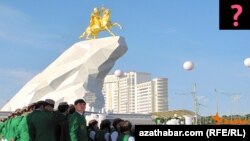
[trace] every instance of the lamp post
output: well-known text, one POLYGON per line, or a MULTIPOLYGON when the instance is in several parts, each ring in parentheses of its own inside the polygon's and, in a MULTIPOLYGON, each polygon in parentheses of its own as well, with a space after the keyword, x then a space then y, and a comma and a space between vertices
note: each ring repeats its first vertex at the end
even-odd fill
POLYGON ((193 105, 194 103, 193 107, 194 105, 195 117, 196 117, 195 121, 195 125, 199 124, 198 123, 198 104, 197 97, 196 93, 197 95, 196 90, 196 82, 193 87, 192 96, 193 94, 193 101, 194 101, 193 105))
MULTIPOLYGON (((238 94, 234 94, 236 95, 232 95, 231 98, 232 108, 233 106, 235 111, 238 109, 237 106, 238 101, 241 99, 242 95, 238 94), (234 107, 233 105, 234 103, 234 107)), ((231 114, 233 111, 233 109, 231 109, 231 114)), ((232 116, 231 117, 232 119, 232 116)))
POLYGON ((219 108, 219 104, 218 99, 219 99, 218 92, 215 88, 214 90, 216 97, 216 111, 218 114, 219 110, 218 112, 219 108))
POLYGON ((233 118, 233 106, 234 108, 233 104, 240 100, 240 99, 242 95, 241 95, 238 93, 232 93, 220 92, 220 93, 230 97, 230 107, 231 121, 233 118))

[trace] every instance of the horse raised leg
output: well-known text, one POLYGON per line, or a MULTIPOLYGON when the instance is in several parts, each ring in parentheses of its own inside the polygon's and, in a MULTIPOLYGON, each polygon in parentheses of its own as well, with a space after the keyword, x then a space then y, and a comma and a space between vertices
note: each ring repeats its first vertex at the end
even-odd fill
POLYGON ((106 25, 104 28, 104 29, 109 32, 112 36, 116 36, 115 35, 106 25))
POLYGON ((108 26, 104 26, 104 30, 108 31, 112 36, 116 36, 115 35, 110 29, 111 28, 114 26, 118 26, 121 30, 122 28, 123 27, 119 24, 117 23, 113 23, 109 22, 111 23, 106 25, 108 26))
POLYGON ((85 33, 84 31, 80 37, 79 35, 79 39, 86 37, 87 41, 88 40, 93 38, 88 37, 90 36, 90 33, 87 33, 85 30, 85 33))
POLYGON ((89 37, 91 34, 91 30, 89 26, 87 29, 86 27, 86 30, 81 34, 83 35, 79 36, 79 39, 86 37, 84 38, 88 39, 92 39, 89 37))

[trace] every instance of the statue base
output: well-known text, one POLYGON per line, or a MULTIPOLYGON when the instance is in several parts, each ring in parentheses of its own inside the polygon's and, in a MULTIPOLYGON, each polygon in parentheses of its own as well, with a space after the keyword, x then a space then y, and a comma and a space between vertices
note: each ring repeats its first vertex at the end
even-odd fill
POLYGON ((1 110, 4 111, 13 111, 18 108, 21 108, 28 105, 29 103, 33 103, 39 101, 39 100, 52 99, 56 101, 55 109, 60 102, 67 102, 72 105, 76 99, 81 98, 85 99, 89 107, 94 107, 95 111, 99 111, 104 105, 104 98, 102 92, 101 92, 105 76, 107 75, 114 65, 116 61, 124 54, 125 54, 128 48, 125 41, 123 37, 115 36, 114 37, 110 37, 91 40, 83 41, 76 43, 64 52, 53 62, 45 69, 28 82, 1 110))

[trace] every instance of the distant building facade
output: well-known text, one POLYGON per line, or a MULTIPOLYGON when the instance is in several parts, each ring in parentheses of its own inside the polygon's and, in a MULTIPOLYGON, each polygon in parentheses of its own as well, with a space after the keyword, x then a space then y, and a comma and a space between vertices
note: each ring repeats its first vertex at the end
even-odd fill
POLYGON ((129 72, 120 77, 116 77, 115 75, 108 75, 105 77, 102 91, 104 96, 105 102, 105 109, 112 112, 117 113, 147 113, 164 111, 168 111, 168 82, 167 78, 156 78, 152 80, 150 73, 136 72, 129 72))

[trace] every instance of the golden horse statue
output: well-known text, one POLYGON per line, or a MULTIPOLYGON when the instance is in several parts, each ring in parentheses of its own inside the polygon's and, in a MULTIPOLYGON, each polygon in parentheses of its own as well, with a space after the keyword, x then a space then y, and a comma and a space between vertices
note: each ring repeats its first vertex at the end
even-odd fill
POLYGON ((105 31, 109 32, 112 36, 116 36, 115 35, 110 29, 114 26, 118 26, 120 29, 122 28, 120 24, 116 23, 112 23, 110 20, 110 10, 103 7, 102 7, 100 11, 99 12, 98 8, 94 8, 90 18, 90 24, 82 34, 81 33, 80 39, 85 37, 87 39, 95 39, 97 38, 100 31, 105 31))

